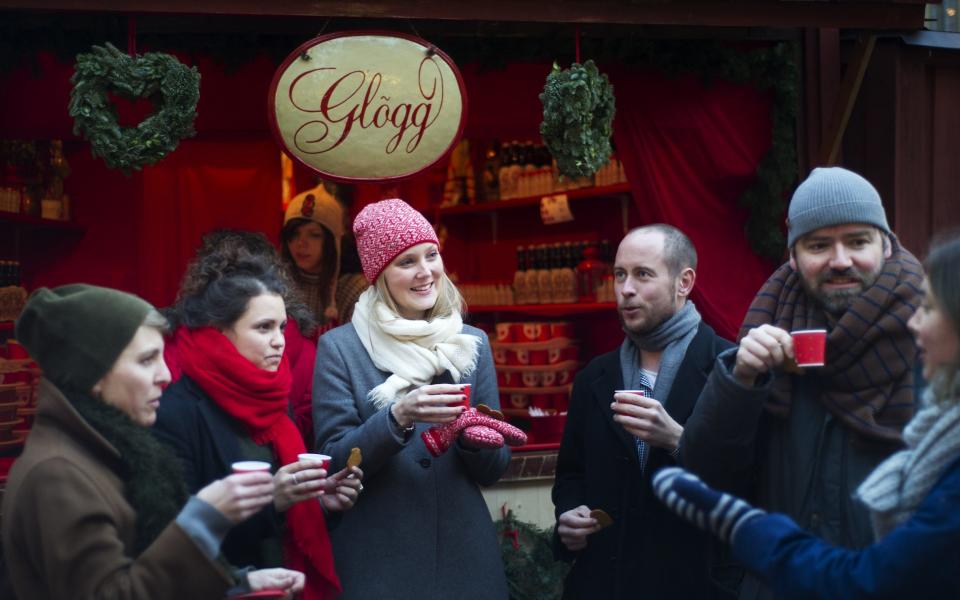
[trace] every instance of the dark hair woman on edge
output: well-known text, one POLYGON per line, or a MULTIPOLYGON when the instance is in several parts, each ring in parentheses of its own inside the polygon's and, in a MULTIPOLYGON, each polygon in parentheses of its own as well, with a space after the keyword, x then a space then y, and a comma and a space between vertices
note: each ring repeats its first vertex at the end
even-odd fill
POLYGON ((781 598, 960 598, 960 431, 960 238, 955 237, 933 247, 926 261, 926 296, 908 324, 916 339, 929 385, 923 394, 920 409, 903 431, 905 447, 882 463, 861 483, 856 494, 870 512, 876 542, 860 550, 834 546, 808 533, 786 515, 766 513, 735 497, 714 491, 682 469, 663 470, 656 476, 655 490, 672 509, 731 543, 735 557, 769 584, 781 598))
POLYGON ((255 513, 273 499, 273 483, 267 474, 252 473, 213 478, 188 497, 177 459, 156 442, 147 430, 154 423, 161 392, 171 378, 162 358, 165 320, 150 304, 133 295, 107 288, 78 284, 34 291, 16 325, 16 336, 43 370, 36 420, 23 451, 11 470, 3 504, 3 542, 8 572, 17 596, 23 599, 98 598, 223 598, 231 587, 236 592, 284 587, 296 593, 302 586, 303 575, 283 568, 241 573, 218 560, 220 542, 231 527, 255 513))
POLYGON ((283 299, 288 290, 274 263, 255 257, 235 264, 201 290, 178 301, 181 326, 176 335, 183 376, 165 391, 155 433, 178 454, 184 463, 188 487, 197 487, 228 472, 235 461, 256 460, 271 463, 275 487, 273 502, 226 538, 222 551, 234 563, 262 566, 286 565, 306 573, 305 598, 334 598, 340 589, 331 551, 324 512, 350 509, 360 492, 362 472, 353 467, 329 476, 316 460, 299 460, 298 455, 305 452, 305 445, 288 413, 288 397, 291 379, 283 332, 288 319, 283 299))

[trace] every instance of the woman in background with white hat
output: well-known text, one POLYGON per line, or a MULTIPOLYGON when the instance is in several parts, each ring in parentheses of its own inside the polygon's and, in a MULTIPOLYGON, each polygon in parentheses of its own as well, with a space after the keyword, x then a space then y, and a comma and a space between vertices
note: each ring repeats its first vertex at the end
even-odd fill
POLYGON ((294 197, 287 208, 281 233, 281 254, 286 261, 304 300, 313 311, 321 333, 350 320, 356 300, 367 286, 366 278, 345 259, 355 254, 352 239, 346 233, 346 213, 340 202, 328 189, 328 184, 321 184, 294 197))

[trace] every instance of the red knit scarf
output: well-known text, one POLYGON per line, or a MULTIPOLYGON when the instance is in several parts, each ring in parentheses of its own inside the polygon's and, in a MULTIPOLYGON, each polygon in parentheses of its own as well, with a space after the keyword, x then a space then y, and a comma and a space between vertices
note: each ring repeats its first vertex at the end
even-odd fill
MULTIPOLYGON (((798 273, 787 263, 780 267, 767 281, 755 297, 740 331, 740 339, 752 328, 768 323, 788 331, 815 328, 827 328, 826 365, 818 373, 825 386, 817 399, 851 429, 871 438, 894 442, 902 441, 901 430, 914 414, 913 367, 918 352, 906 325, 922 298, 923 269, 918 261, 891 236, 892 256, 886 261, 875 283, 863 292, 835 322, 831 322, 804 290, 798 273)), ((785 417, 791 409, 792 377, 777 377, 765 407, 771 413, 785 417)))
MULTIPOLYGON (((254 442, 261 445, 270 443, 281 465, 297 461, 299 453, 305 452, 305 445, 295 425, 288 415, 288 397, 292 378, 286 354, 282 358, 279 368, 275 373, 258 368, 240 354, 229 340, 214 328, 205 327, 193 330, 179 328, 175 334, 181 358, 182 369, 217 405, 231 416, 245 424, 254 442)), ((305 600, 326 600, 336 597, 342 589, 335 571, 332 550, 322 509, 316 500, 307 500, 291 506, 286 513, 287 533, 284 543, 287 567, 306 573, 305 600)))

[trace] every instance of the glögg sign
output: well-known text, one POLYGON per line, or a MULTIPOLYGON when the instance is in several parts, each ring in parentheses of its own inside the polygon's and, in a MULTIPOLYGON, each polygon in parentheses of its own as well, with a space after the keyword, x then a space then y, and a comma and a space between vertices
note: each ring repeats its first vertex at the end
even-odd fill
POLYGON ((367 182, 396 180, 415 175, 442 160, 459 140, 466 117, 466 96, 460 73, 451 59, 427 42, 412 35, 381 32, 346 32, 322 36, 303 44, 286 59, 274 76, 269 95, 269 117, 275 137, 290 156, 328 179, 350 182, 367 182))

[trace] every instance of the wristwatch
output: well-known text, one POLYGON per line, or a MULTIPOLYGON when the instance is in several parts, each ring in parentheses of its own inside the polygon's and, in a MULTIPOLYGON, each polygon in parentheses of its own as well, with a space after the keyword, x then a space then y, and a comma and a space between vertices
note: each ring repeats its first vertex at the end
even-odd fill
POLYGON ((405 439, 409 437, 415 430, 415 424, 413 423, 407 427, 402 426, 398 421, 390 408, 388 406, 388 417, 391 423, 397 432, 401 434, 405 439))

